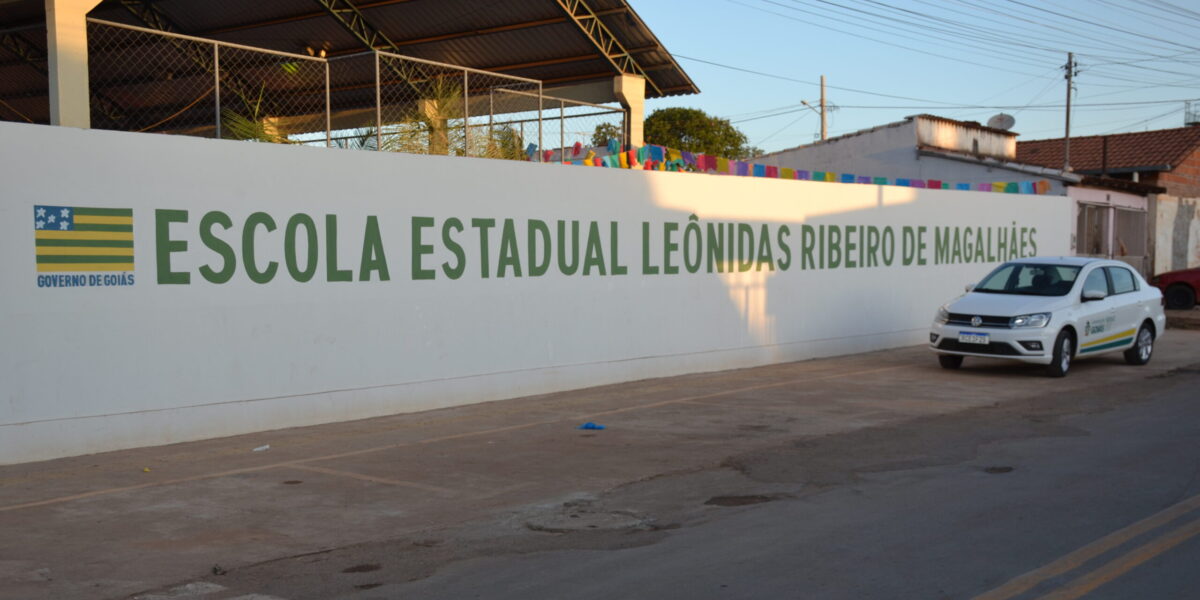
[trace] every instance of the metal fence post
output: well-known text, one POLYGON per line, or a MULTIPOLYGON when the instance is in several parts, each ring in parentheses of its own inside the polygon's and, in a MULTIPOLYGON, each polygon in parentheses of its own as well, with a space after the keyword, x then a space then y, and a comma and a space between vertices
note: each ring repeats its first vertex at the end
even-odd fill
POLYGON ((469 84, 468 71, 463 70, 463 104, 464 114, 463 118, 464 136, 464 156, 470 156, 470 142, 469 119, 469 84))
POLYGON ((331 103, 330 80, 330 65, 328 60, 324 61, 325 73, 325 115, 326 143, 327 147, 332 147, 331 128, 331 103))
POLYGON ((374 53, 375 81, 376 135, 377 146, 376 151, 382 151, 381 130, 382 126, 381 111, 381 91, 380 68, 380 55, 377 51, 374 53))
POLYGON ((560 134, 559 161, 560 163, 565 161, 565 102, 560 99, 560 115, 559 124, 560 134))
POLYGON ((222 139, 221 112, 220 83, 220 73, 219 50, 220 46, 217 44, 213 44, 213 65, 214 81, 215 115, 215 139, 222 139))
POLYGON ((542 162, 543 152, 542 154, 543 138, 543 124, 542 120, 543 98, 543 91, 541 81, 538 85, 538 162, 542 162))

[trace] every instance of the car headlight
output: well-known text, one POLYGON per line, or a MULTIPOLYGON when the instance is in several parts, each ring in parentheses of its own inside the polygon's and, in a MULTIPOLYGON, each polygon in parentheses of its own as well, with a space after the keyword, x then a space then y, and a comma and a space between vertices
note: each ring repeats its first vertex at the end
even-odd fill
POLYGON ((939 307, 936 313, 935 318, 935 323, 942 324, 946 324, 949 320, 949 312, 944 304, 943 306, 939 307))
POLYGON ((1050 321, 1051 317, 1051 313, 1037 313, 1025 315, 1017 316, 1011 319, 1011 326, 1015 328, 1038 328, 1045 327, 1050 321))

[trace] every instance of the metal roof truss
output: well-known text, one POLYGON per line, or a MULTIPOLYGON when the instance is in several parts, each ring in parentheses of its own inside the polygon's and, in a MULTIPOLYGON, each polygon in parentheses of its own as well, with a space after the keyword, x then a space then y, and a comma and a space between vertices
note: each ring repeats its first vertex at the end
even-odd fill
POLYGON ((585 0, 556 0, 561 8, 619 73, 639 75, 645 78, 647 84, 655 91, 655 95, 662 96, 663 92, 658 86, 646 73, 630 52, 625 49, 585 0))

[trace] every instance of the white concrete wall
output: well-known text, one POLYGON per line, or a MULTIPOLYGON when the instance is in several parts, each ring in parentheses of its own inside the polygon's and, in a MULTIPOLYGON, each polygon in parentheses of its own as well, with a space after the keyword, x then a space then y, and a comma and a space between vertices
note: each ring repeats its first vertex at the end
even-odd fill
MULTIPOLYGON (((916 124, 913 120, 875 127, 868 131, 773 153, 753 159, 755 163, 813 171, 827 171, 875 177, 886 177, 893 182, 898 178, 921 179, 935 179, 951 183, 1020 182, 1048 180, 1051 186, 1048 194, 1063 195, 1065 190, 1060 181, 1027 173, 934 156, 920 154, 918 150, 919 138, 916 124)), ((920 121, 930 127, 941 125, 950 138, 942 141, 952 147, 962 142, 958 138, 959 128, 936 121, 920 121)), ((934 133, 926 132, 929 141, 937 141, 934 133)))
POLYGON ((1153 272, 1158 273, 1200 266, 1200 198, 1177 197, 1161 194, 1156 196, 1155 213, 1151 218, 1155 219, 1155 248, 1153 272))
MULTIPOLYGON (((374 153, 0 123, 0 425, 0 463, 11 463, 478 402, 658 376, 743 367, 921 343, 934 310, 999 261, 997 240, 1019 238, 1025 254, 1067 252, 1072 214, 1070 199, 561 166, 490 160, 374 153), (65 280, 37 270, 34 212, 38 206, 132 208, 135 264, 131 286, 38 287, 65 280), (584 237, 595 222, 594 260, 587 274, 566 275, 552 262, 546 274, 531 276, 527 245, 531 218, 547 223, 554 239, 557 220, 580 220, 584 237), (758 265, 736 272, 710 272, 706 259, 690 274, 683 256, 692 214, 706 239, 709 224, 750 225, 758 265), (851 253, 856 265, 806 264, 803 237, 832 227, 893 234, 892 264, 860 264, 864 238, 851 253), (290 274, 284 252, 287 224, 297 214, 311 215, 318 238, 316 273, 307 283, 290 274), (991 244, 937 259, 935 227, 947 227, 991 244), (327 214, 337 218, 336 270, 349 268, 351 281, 330 281, 327 214), (470 219, 492 218, 488 276, 483 276, 480 235, 470 219), (253 246, 255 269, 277 269, 269 283, 254 283, 247 274, 245 240, 253 246), (227 244, 236 261, 229 281, 215 284, 204 277, 225 267, 220 251, 227 244), (201 237, 206 213, 227 214, 232 227, 213 226, 201 237), (498 267, 516 253, 523 277, 498 267), (255 213, 265 213, 278 228, 252 225, 255 213), (381 247, 390 277, 382 281, 376 249, 381 247), (458 280, 448 277, 441 264, 464 267, 458 280), (664 255, 669 255, 680 273, 664 275, 664 255), (463 231, 442 228, 450 217, 463 220, 463 231), (377 244, 367 244, 370 222, 378 225, 377 244), (163 219, 171 211, 186 211, 186 222, 163 219), (513 219, 513 239, 502 236, 504 219, 513 219), (170 283, 172 272, 188 274, 189 284, 170 283), (413 278, 427 268, 435 279, 413 278)), ((301 227, 294 268, 305 269, 307 236, 301 227)), ((96 283, 131 283, 114 273, 96 283)))

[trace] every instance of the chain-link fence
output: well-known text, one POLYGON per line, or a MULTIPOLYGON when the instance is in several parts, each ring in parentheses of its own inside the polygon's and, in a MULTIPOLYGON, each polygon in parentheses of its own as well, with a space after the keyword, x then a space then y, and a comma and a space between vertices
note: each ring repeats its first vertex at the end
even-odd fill
POLYGON ((625 111, 621 109, 541 94, 535 95, 519 90, 500 88, 493 90, 492 103, 505 108, 490 124, 494 127, 502 127, 514 132, 523 139, 525 131, 537 128, 540 132, 539 146, 542 160, 555 162, 583 158, 583 148, 606 146, 609 139, 615 139, 622 148, 626 147, 625 132, 625 111))
POLYGON ((292 135, 327 130, 327 62, 318 58, 270 51, 134 27, 89 21, 88 30, 92 126, 98 128, 287 143, 292 135))
POLYGON ((414 153, 543 161, 570 158, 574 144, 592 145, 594 139, 619 138, 624 128, 624 110, 545 96, 539 81, 375 51, 328 59, 273 51, 89 19, 88 25, 92 123, 97 128, 414 153))

